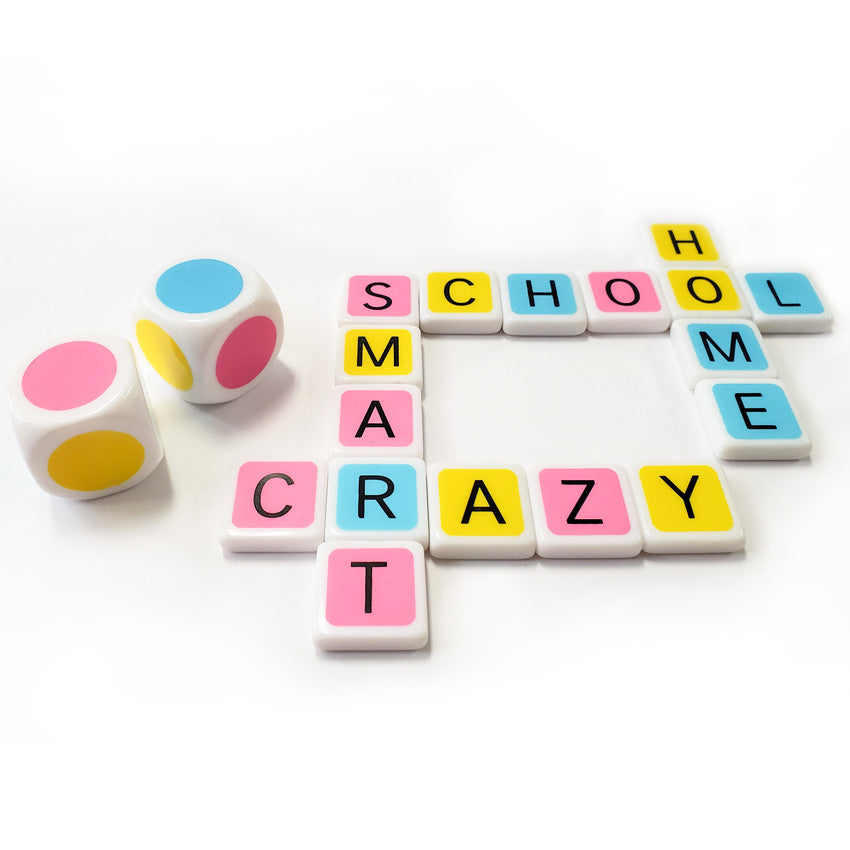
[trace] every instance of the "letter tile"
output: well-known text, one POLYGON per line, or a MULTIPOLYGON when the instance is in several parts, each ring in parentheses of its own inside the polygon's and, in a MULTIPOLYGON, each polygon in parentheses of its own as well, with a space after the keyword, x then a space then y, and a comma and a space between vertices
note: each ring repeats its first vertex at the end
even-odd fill
POLYGON ((565 274, 516 273, 501 278, 501 291, 503 307, 503 329, 506 334, 528 336, 554 336, 577 335, 584 333, 587 326, 587 319, 582 298, 573 278, 565 274))
POLYGON ((324 538, 327 479, 327 466, 324 460, 316 461, 254 461, 243 463, 237 472, 235 493, 226 525, 220 539, 223 549, 235 552, 302 552, 315 551, 324 538))
POLYGON ((344 326, 338 330, 338 346, 336 376, 336 383, 394 383, 411 384, 422 387, 422 356, 421 335, 418 328, 411 326, 399 326, 363 325, 354 327, 344 326))
POLYGON ((321 544, 317 554, 316 609, 314 624, 314 643, 320 650, 412 650, 424 647, 428 642, 428 612, 426 574, 423 548, 418 543, 407 541, 382 542, 338 542, 321 544))
POLYGON ((736 511, 728 495, 728 486, 721 471, 711 465, 654 465, 641 467, 635 474, 635 493, 643 532, 645 552, 665 554, 683 553, 730 552, 744 547, 744 532, 736 511))
POLYGON ((549 558, 629 558, 641 553, 643 541, 631 488, 625 470, 616 467, 534 467, 529 478, 529 487, 539 556, 549 558))
POLYGON ((502 326, 502 309, 499 284, 494 274, 480 271, 476 272, 432 272, 426 275, 426 284, 420 291, 420 326, 423 332, 439 334, 486 334, 499 332, 502 326))
POLYGON ((764 333, 811 333, 828 331, 832 325, 832 317, 809 277, 805 274, 786 272, 780 273, 747 272, 738 274, 743 284, 742 289, 750 305, 755 322, 764 333))
POLYGON ((719 252, 710 231, 705 225, 695 224, 652 224, 649 229, 653 251, 651 255, 665 263, 679 264, 684 263, 710 263, 719 261, 719 252))
POLYGON ((417 279, 411 275, 347 275, 344 279, 339 316, 340 324, 375 324, 408 325, 419 326, 419 299, 417 279))
POLYGON ((329 466, 328 505, 326 523, 326 540, 383 540, 387 539, 416 541, 426 549, 428 545, 428 530, 425 467, 422 458, 372 458, 356 459, 339 457, 331 460, 329 466))
POLYGON ((335 414, 331 446, 332 454, 339 455, 423 457, 423 426, 421 390, 413 385, 348 385, 335 386, 334 396, 335 414))
POLYGON ((661 277, 673 319, 692 318, 750 318, 750 311, 740 296, 727 270, 720 268, 698 268, 692 267, 687 269, 675 268, 667 269, 661 277))
POLYGON ((756 325, 749 320, 690 320, 678 319, 671 324, 670 335, 682 372, 689 387, 693 389, 700 381, 715 378, 774 378, 777 373, 764 345, 764 341, 756 325))
POLYGON ((495 559, 520 559, 532 557, 535 550, 535 534, 525 473, 520 467, 461 468, 434 466, 428 469, 428 492, 431 529, 431 555, 438 558, 495 559))
POLYGON ((756 380, 726 381, 703 381, 696 387, 695 400, 712 449, 718 457, 728 460, 789 460, 807 457, 811 452, 811 443, 780 380, 756 380))
POLYGON ((587 312, 587 327, 591 333, 655 333, 667 330, 671 321, 671 315, 659 285, 651 273, 640 271, 614 272, 596 271, 580 275, 580 280, 587 312))

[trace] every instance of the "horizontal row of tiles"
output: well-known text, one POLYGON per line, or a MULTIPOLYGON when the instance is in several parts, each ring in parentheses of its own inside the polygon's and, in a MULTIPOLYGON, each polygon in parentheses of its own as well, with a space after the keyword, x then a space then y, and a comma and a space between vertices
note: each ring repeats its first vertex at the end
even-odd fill
POLYGON ((657 464, 638 467, 628 472, 620 466, 552 466, 525 467, 514 465, 463 467, 428 465, 420 458, 337 458, 329 460, 249 461, 240 466, 231 492, 227 522, 221 537, 222 546, 229 551, 313 551, 324 541, 412 540, 419 543, 438 559, 524 559, 537 555, 548 558, 628 558, 643 552, 661 554, 736 551, 744 546, 744 534, 722 471, 709 464, 657 464))
POLYGON ((762 331, 802 333, 828 331, 833 319, 809 276, 799 272, 732 271, 718 267, 625 271, 594 271, 576 274, 556 273, 513 273, 501 275, 485 271, 429 272, 422 275, 405 274, 379 275, 357 274, 345 276, 339 308, 339 323, 409 324, 434 334, 505 332, 512 335, 578 335, 588 331, 600 333, 653 333, 665 331, 674 319, 699 317, 730 318, 752 318, 762 331))

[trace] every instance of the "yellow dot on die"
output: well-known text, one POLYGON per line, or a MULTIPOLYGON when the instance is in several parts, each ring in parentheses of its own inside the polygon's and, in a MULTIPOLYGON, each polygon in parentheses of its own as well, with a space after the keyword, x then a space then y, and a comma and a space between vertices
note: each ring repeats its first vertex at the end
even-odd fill
POLYGON ((141 469, 145 456, 144 447, 136 438, 126 433, 117 431, 93 431, 77 435, 65 441, 55 449, 48 460, 47 469, 49 475, 59 485, 71 490, 90 492, 118 486, 133 477, 141 469))
POLYGON ((146 358, 162 378, 179 390, 188 391, 193 385, 192 371, 186 358, 179 346, 166 331, 152 321, 143 319, 136 323, 136 335, 140 346, 146 358))

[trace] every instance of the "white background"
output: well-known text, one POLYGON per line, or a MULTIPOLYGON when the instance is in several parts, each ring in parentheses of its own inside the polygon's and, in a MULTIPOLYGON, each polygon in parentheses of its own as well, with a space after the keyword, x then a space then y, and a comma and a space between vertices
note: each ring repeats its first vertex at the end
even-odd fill
MULTIPOLYGON (((4 11, 0 55, 0 360, 8 369, 43 339, 91 330, 129 333, 131 297, 146 275, 177 257, 209 253, 239 255, 262 271, 281 300, 288 328, 279 366, 255 391, 230 404, 205 410, 182 403, 146 366, 143 370, 168 459, 142 486, 99 502, 72 503, 49 497, 32 484, 6 421, 0 422, 3 551, 0 584, 0 843, 9 848, 303 847, 847 848, 850 587, 847 552, 850 392, 847 50, 835 2, 598 3, 387 3, 83 3, 30 2, 4 11), (748 533, 746 553, 719 557, 641 557, 628 562, 428 563, 432 644, 420 653, 321 655, 311 645, 312 556, 224 556, 217 541, 235 463, 252 456, 323 457, 329 424, 339 275, 483 268, 501 273, 644 265, 639 229, 653 218, 712 224, 729 265, 811 272, 837 316, 830 335, 768 337, 769 351, 799 406, 815 446, 809 462, 723 464, 748 533)), ((431 462, 646 461, 712 458, 666 335, 548 340, 431 337, 425 340, 426 453, 431 462)))

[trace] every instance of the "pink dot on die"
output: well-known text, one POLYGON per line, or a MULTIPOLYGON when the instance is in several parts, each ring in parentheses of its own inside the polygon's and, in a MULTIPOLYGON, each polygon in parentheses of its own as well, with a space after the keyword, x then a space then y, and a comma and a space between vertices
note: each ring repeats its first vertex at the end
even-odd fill
POLYGON ((96 399, 108 389, 117 375, 117 362, 113 353, 103 345, 88 341, 73 341, 53 346, 40 354, 27 366, 22 379, 22 390, 25 396, 33 405, 46 410, 68 410, 82 406, 96 399))
POLYGON ((244 321, 232 331, 223 344, 216 360, 216 376, 220 384, 230 390, 242 387, 254 380, 265 368, 274 352, 277 340, 277 332, 274 322, 266 316, 255 316, 244 321))

